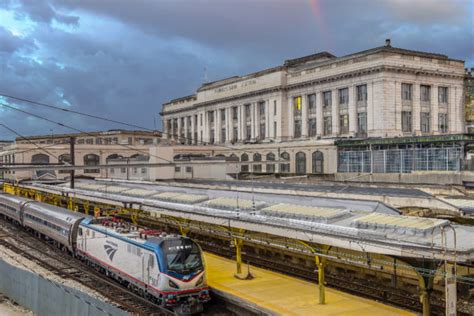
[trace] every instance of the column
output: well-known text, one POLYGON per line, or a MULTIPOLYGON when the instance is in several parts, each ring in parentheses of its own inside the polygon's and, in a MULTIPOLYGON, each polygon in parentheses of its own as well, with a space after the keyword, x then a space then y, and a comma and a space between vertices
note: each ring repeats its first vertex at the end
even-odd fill
POLYGON ((207 143, 208 143, 210 139, 209 116, 209 112, 207 111, 206 110, 203 114, 204 118, 203 135, 203 141, 207 143))
POLYGON ((420 85, 414 83, 412 87, 412 93, 413 91, 412 100, 412 119, 413 126, 412 130, 418 135, 421 133, 420 118, 421 105, 420 102, 420 85))
POLYGON ((271 108, 270 103, 270 99, 268 99, 267 101, 266 99, 265 110, 265 127, 266 138, 271 138, 271 130, 272 126, 269 125, 273 124, 269 117, 271 116, 270 114, 271 108))
POLYGON ((229 142, 232 140, 233 134, 233 130, 232 111, 232 107, 228 107, 227 109, 226 107, 226 141, 229 142))
POLYGON ((191 117, 191 138, 193 145, 195 141, 198 141, 195 139, 195 135, 197 131, 196 127, 195 116, 197 114, 193 114, 191 117))
POLYGON ((438 95, 438 86, 436 85, 432 85, 431 88, 431 95, 430 110, 431 122, 430 130, 431 134, 439 134, 438 123, 439 104, 438 95))
POLYGON ((349 101, 348 105, 349 123, 349 131, 350 135, 354 135, 358 132, 357 121, 357 112, 356 99, 357 95, 356 91, 356 87, 357 86, 353 85, 347 89, 349 89, 349 101))
POLYGON ((215 129, 215 141, 216 143, 220 143, 221 141, 221 109, 218 109, 214 112, 216 112, 215 126, 214 131, 215 129))
POLYGON ((374 128, 374 114, 375 116, 374 109, 374 83, 373 81, 367 84, 367 133, 369 137, 372 132, 373 132, 374 128))
POLYGON ((189 144, 188 143, 189 140, 187 139, 188 135, 188 129, 189 129, 187 116, 185 116, 184 119, 184 135, 185 139, 183 140, 185 144, 189 144))
POLYGON ((242 105, 238 108, 240 108, 239 114, 240 112, 239 123, 240 130, 239 133, 239 138, 242 142, 244 140, 246 135, 245 134, 246 123, 245 110, 245 105, 242 105))
POLYGON ((301 121, 302 134, 301 132, 302 138, 307 138, 308 136, 308 104, 307 95, 303 95, 301 96, 302 100, 302 109, 301 117, 302 123, 301 121))
POLYGON ((177 120, 177 134, 176 139, 177 139, 180 144, 183 140, 181 137, 181 130, 183 127, 181 123, 181 117, 178 117, 177 120))
POLYGON ((322 92, 317 92, 316 95, 316 122, 317 134, 318 136, 322 136, 323 132, 323 99, 322 92))
POLYGON ((332 109, 331 113, 332 117, 332 136, 337 136, 339 133, 339 99, 338 90, 333 88, 332 93, 332 109))
POLYGON ((254 140, 255 140, 257 136, 256 129, 256 116, 257 118, 256 111, 256 104, 254 101, 251 105, 251 139, 254 140))
POLYGON ((289 97, 288 100, 289 107, 288 108, 288 139, 293 139, 294 137, 294 99, 293 97, 289 97))

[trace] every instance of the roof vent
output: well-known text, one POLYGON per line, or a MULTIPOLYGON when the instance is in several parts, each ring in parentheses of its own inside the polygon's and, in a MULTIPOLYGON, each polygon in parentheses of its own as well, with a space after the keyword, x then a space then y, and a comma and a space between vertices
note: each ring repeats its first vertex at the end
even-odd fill
POLYGON ((386 39, 385 41, 385 45, 388 47, 391 47, 391 40, 390 39, 386 39))

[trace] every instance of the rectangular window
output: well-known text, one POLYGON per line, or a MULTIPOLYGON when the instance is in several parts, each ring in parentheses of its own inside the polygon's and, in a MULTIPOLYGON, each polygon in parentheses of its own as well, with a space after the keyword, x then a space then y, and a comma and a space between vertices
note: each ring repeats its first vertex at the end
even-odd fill
POLYGON ((215 140, 215 133, 214 129, 211 129, 210 132, 210 143, 213 144, 214 144, 215 140))
POLYGON ((175 167, 175 172, 181 172, 181 168, 178 166, 175 167))
POLYGON ((204 125, 203 124, 203 114, 200 114, 200 126, 204 125))
POLYGON ((308 133, 309 137, 315 137, 316 135, 316 119, 314 118, 312 119, 310 119, 308 123, 308 133))
POLYGON ((141 168, 141 172, 142 174, 146 174, 146 168, 141 168))
POLYGON ((121 173, 126 173, 126 168, 121 168, 121 173))
POLYGON ((301 115, 302 105, 302 97, 300 96, 298 96, 293 98, 293 105, 294 115, 297 116, 301 115))
POLYGON ((260 133, 259 135, 260 139, 265 139, 266 135, 266 127, 265 123, 261 123, 260 126, 260 133))
POLYGON ((264 118, 265 116, 265 103, 266 102, 262 101, 258 103, 259 116, 260 118, 264 118))
POLYGON ((367 133, 367 113, 365 112, 360 112, 362 113, 358 113, 358 132, 361 133, 367 133))
POLYGON ((196 132, 194 132, 194 136, 193 143, 196 144, 197 144, 198 140, 198 133, 196 132))
POLYGON ((330 91, 327 91, 323 92, 323 105, 325 108, 333 106, 332 105, 332 92, 330 91))
POLYGON ((222 122, 225 122, 226 118, 226 114, 225 109, 221 109, 220 111, 221 119, 222 122))
POLYGON ((273 126, 274 124, 274 137, 277 137, 277 122, 274 122, 273 126))
POLYGON ((323 133, 326 137, 327 136, 332 134, 332 117, 330 116, 326 116, 328 117, 324 117, 323 124, 323 133))
POLYGON ((410 111, 402 111, 402 131, 405 132, 411 132, 412 130, 412 112, 410 111))
POLYGON ((430 132, 430 113, 428 112, 421 112, 420 119, 420 123, 421 131, 422 133, 426 133, 430 132))
POLYGON ((187 173, 191 173, 192 171, 192 167, 190 166, 186 166, 186 169, 185 169, 187 173))
POLYGON ((340 105, 344 104, 348 104, 349 100, 348 88, 338 89, 339 93, 339 103, 340 105))
POLYGON ((438 87, 438 102, 444 104, 448 103, 448 88, 446 87, 438 87))
POLYGON ((110 168, 110 173, 113 174, 115 173, 115 169, 114 168, 110 168))
POLYGON ((226 142, 226 130, 227 129, 223 128, 221 130, 221 141, 222 143, 226 142))
POLYGON ((307 96, 308 100, 308 109, 310 114, 315 114, 316 112, 316 96, 315 94, 311 94, 307 96))
POLYGON ((233 107, 232 110, 232 118, 234 121, 238 120, 238 107, 233 107))
POLYGON ((234 142, 237 142, 238 138, 238 127, 233 127, 233 138, 232 138, 234 142))
POLYGON ((274 112, 273 110, 275 116, 276 114, 277 116, 277 103, 275 99, 274 101, 274 112))
POLYGON ((411 101, 412 99, 412 84, 402 83, 401 87, 402 99, 403 100, 407 101, 411 101))
POLYGON ((363 84, 365 85, 360 85, 356 87, 357 97, 357 102, 366 102, 367 100, 367 85, 363 84))
POLYGON ((347 134, 349 131, 349 115, 347 114, 342 114, 344 115, 340 115, 339 120, 339 133, 342 134, 347 134))
POLYGON ((249 104, 247 104, 243 107, 245 107, 245 118, 248 120, 252 119, 251 118, 251 105, 249 104))
POLYGON ((246 133, 245 137, 246 135, 246 140, 250 140, 251 138, 251 127, 252 126, 248 125, 246 127, 246 133))
POLYGON ((300 138, 301 136, 301 120, 295 120, 294 123, 294 137, 296 138, 300 138))
POLYGON ((427 85, 421 85, 420 88, 420 101, 423 102, 430 102, 430 99, 431 87, 427 85))
POLYGON ((445 113, 440 113, 439 112, 438 117, 439 132, 443 133, 447 133, 448 131, 448 125, 447 114, 445 113))
POLYGON ((214 123, 214 111, 209 111, 208 114, 209 123, 214 123))

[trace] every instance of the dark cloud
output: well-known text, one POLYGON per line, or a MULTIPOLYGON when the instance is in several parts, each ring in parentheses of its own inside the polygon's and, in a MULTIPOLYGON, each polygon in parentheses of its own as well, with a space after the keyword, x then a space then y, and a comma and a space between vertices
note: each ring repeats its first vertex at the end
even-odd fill
MULTIPOLYGON (((149 127, 153 127, 153 116, 158 117, 162 102, 194 92, 202 82, 206 67, 210 80, 248 73, 280 64, 286 59, 326 50, 341 55, 381 45, 385 38, 391 38, 394 46, 446 54, 453 58, 466 60, 467 66, 474 66, 473 8, 470 0, 461 1, 427 0, 414 1, 402 0, 370 1, 366 0, 272 0, 171 0, 167 1, 129 0, 60 0, 28 1, 0 0, 0 9, 13 11, 18 22, 34 24, 30 30, 18 35, 11 31, 12 27, 0 21, 0 91, 61 106, 71 106, 76 110, 88 112, 149 127)), ((82 129, 93 130, 119 127, 29 106, 25 108, 74 125, 82 129)), ((49 133, 50 127, 59 132, 59 127, 41 123, 35 119, 24 120, 23 115, 0 112, 4 118, 27 134, 49 133)), ((9 135, 0 131, 1 139, 9 135)))

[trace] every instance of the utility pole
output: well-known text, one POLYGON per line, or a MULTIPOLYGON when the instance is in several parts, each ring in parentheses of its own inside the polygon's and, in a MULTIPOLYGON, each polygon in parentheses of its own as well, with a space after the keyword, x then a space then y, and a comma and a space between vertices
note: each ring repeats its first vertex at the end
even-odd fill
MULTIPOLYGON (((75 164, 75 137, 70 137, 70 163, 73 167, 75 164)), ((70 172, 70 188, 73 189, 74 189, 75 184, 74 179, 75 175, 75 171, 73 168, 70 172)))

